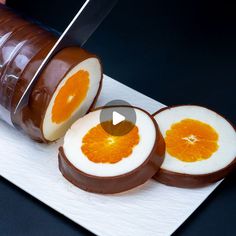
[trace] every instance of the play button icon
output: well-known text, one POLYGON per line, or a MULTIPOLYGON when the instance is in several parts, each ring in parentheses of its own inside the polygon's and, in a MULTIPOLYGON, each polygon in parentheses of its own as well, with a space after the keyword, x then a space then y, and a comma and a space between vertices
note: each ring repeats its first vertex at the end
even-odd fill
POLYGON ((135 125, 136 121, 136 115, 135 110, 130 104, 125 101, 121 100, 113 100, 105 104, 105 105, 100 114, 100 122, 102 127, 105 131, 111 135, 116 136, 122 136, 126 134, 132 130, 135 125))
POLYGON ((112 124, 115 125, 119 124, 120 123, 125 120, 125 117, 117 112, 115 110, 113 113, 112 120, 112 124))

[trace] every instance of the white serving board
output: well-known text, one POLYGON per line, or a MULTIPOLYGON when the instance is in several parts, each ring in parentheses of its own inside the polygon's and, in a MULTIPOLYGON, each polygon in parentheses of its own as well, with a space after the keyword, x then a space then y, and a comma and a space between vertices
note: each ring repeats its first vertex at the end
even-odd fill
MULTIPOLYGON (((0 121, 0 174, 7 179, 33 196, 77 223, 98 235, 105 236, 125 236, 170 235, 186 220, 217 186, 219 183, 203 188, 192 190, 168 187, 151 180, 145 184, 133 190, 121 194, 111 195, 102 195, 89 193, 81 190, 75 187, 64 179, 58 170, 57 153, 58 148, 62 142, 62 140, 50 145, 39 144, 32 141, 23 134, 4 123, 0 121)), ((164 106, 160 103, 106 76, 105 76, 103 89, 99 98, 97 106, 103 105, 109 101, 115 99, 122 99, 127 101, 131 104, 143 108, 152 113, 164 106)))

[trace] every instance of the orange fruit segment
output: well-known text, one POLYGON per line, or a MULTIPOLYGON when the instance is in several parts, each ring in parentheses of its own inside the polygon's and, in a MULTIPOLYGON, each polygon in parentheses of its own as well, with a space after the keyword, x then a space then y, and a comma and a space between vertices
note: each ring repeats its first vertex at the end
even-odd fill
POLYGON ((89 87, 89 72, 84 70, 80 70, 74 74, 68 79, 60 90, 55 99, 54 104, 52 110, 52 122, 58 124, 59 124, 69 119, 70 117, 83 101, 85 98, 87 94, 89 87))
MULTIPOLYGON (((98 125, 90 129, 84 137, 83 137, 81 150, 87 158, 91 161, 95 163, 109 163, 113 164, 118 162, 125 158, 129 157, 132 153, 134 147, 138 144, 140 139, 139 136, 139 131, 137 126, 134 126, 132 130, 128 133, 122 136, 113 136, 108 133, 103 129, 101 124, 98 125)), ((112 127, 112 121, 105 121, 106 125, 112 127)), ((130 125, 128 121, 124 121, 124 123, 127 122, 127 125, 130 125)))
POLYGON ((197 120, 191 119, 185 119, 173 124, 170 129, 166 131, 166 135, 165 139, 167 152, 172 156, 182 161, 187 162, 194 162, 209 159, 212 155, 212 154, 218 150, 218 135, 214 128, 207 124, 197 120))

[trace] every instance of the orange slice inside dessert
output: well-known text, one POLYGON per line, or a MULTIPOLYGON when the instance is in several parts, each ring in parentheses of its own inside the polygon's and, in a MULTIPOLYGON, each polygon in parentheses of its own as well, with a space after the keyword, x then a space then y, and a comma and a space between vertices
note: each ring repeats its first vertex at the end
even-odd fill
POLYGON ((179 122, 172 124, 171 128, 166 131, 166 135, 165 139, 167 152, 172 156, 177 158, 180 160, 187 162, 193 162, 203 160, 210 158, 213 153, 217 151, 218 147, 218 135, 214 128, 207 124, 203 122, 197 120, 191 119, 184 119, 179 122))
MULTIPOLYGON (((129 157, 132 153, 133 148, 139 143, 139 134, 138 127, 134 126, 132 130, 128 133, 122 136, 114 136, 106 132, 101 124, 98 125, 90 129, 87 133, 83 138, 83 144, 81 148, 82 152, 87 156, 90 161, 97 163, 116 163, 120 161, 124 158, 129 157)), ((112 121, 107 121, 105 125, 112 126, 112 121)), ((128 122, 127 120, 123 122, 128 122)))
POLYGON ((55 99, 54 105, 52 111, 52 121, 57 124, 59 124, 65 121, 70 117, 85 98, 87 94, 89 87, 89 72, 84 70, 80 70, 74 74, 68 79, 59 92, 55 99))

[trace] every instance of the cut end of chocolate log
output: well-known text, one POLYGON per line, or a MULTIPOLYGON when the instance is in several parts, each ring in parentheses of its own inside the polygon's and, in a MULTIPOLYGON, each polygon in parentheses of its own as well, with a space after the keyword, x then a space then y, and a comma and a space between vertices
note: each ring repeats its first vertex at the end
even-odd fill
POLYGON ((210 109, 204 107, 192 105, 181 105, 183 106, 168 107, 160 110, 153 115, 159 126, 162 134, 165 140, 166 146, 165 160, 164 161, 159 172, 153 178, 164 184, 171 186, 187 188, 196 188, 205 186, 217 182, 225 177, 236 168, 236 131, 232 124, 223 117, 210 109))
MULTIPOLYGON (((35 140, 40 141, 47 142, 56 140, 63 136, 67 130, 72 124, 76 120, 84 115, 93 107, 100 92, 102 84, 102 76, 103 78, 102 68, 99 60, 95 55, 91 54, 80 48, 74 47, 69 48, 65 48, 55 55, 45 68, 32 91, 29 104, 22 111, 15 120, 20 127, 35 140)), ((16 97, 13 96, 13 101, 17 101, 21 94, 15 93, 16 97)), ((16 85, 17 91, 23 91, 20 87, 20 83, 16 85)))
MULTIPOLYGON (((137 119, 135 124, 131 131, 124 135, 120 136, 115 136, 103 129, 103 126, 100 121, 100 114, 103 109, 112 109, 112 107, 105 107, 94 110, 74 123, 65 136, 63 146, 59 150, 59 168, 64 177, 73 184, 86 191, 97 193, 110 194, 118 193, 132 189, 144 183, 149 179, 153 177, 160 167, 163 162, 163 157, 165 150, 165 145, 157 124, 153 118, 146 112, 138 108, 125 107, 124 109, 134 109, 136 113, 137 119)), ((107 119, 106 123, 112 129, 111 121, 107 119)), ((123 129, 128 124, 127 121, 123 121, 123 129)), ((119 128, 122 129, 122 124, 119 128)))
MULTIPOLYGON (((62 73, 64 75, 54 92, 51 94, 49 103, 46 110, 41 128, 45 139, 52 141, 63 136, 71 125, 79 118, 85 115, 93 105, 98 95, 101 88, 102 76, 102 68, 99 59, 95 56, 88 53, 81 49, 75 48, 68 48, 63 50, 52 60, 44 71, 41 77, 42 81, 51 81, 55 80, 55 73, 59 79, 60 78, 59 71, 63 68, 69 67, 62 73)), ((48 87, 50 86, 51 82, 49 82, 48 87)), ((40 89, 45 90, 41 86, 40 89)), ((34 91, 31 95, 34 96, 34 91)), ((45 82, 43 84, 45 87, 45 82)))

